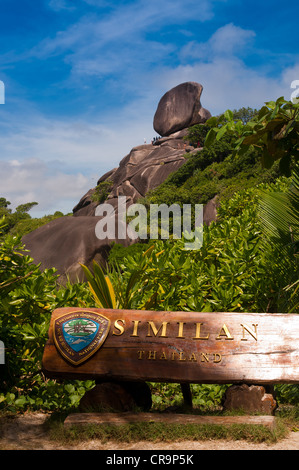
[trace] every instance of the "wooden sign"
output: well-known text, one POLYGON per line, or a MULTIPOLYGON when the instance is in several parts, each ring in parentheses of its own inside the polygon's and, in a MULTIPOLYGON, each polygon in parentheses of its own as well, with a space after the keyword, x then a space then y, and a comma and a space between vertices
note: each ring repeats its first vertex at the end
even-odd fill
POLYGON ((212 313, 98 309, 63 308, 55 310, 52 314, 48 340, 45 347, 43 358, 43 371, 48 378, 63 378, 112 380, 201 383, 299 383, 299 314, 221 313, 212 313))

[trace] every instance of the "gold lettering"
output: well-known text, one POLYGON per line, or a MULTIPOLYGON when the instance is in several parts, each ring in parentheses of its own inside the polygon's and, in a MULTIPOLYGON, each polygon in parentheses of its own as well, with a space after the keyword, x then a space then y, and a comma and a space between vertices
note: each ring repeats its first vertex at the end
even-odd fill
POLYGON ((221 362, 222 358, 221 354, 219 353, 214 353, 214 363, 218 363, 221 362))
POLYGON ((160 357, 159 359, 162 360, 167 360, 167 357, 165 352, 163 352, 160 357))
POLYGON ((158 351, 153 350, 155 351, 149 351, 148 354, 148 359, 152 359, 155 360, 156 358, 156 352, 158 351))
POLYGON ((161 337, 167 337, 166 334, 167 324, 168 326, 169 322, 163 322, 161 326, 157 329, 153 321, 148 321, 148 332, 147 337, 151 336, 151 329, 155 337, 161 329, 162 327, 161 337))
POLYGON ((202 353, 201 354, 202 357, 201 362, 209 362, 209 359, 207 355, 208 354, 202 353))
POLYGON ((253 325, 255 331, 252 330, 249 326, 245 324, 241 324, 241 325, 243 328, 243 336, 240 340, 247 341, 247 338, 245 338, 245 329, 257 342, 257 328, 258 324, 252 324, 252 327, 253 325))
POLYGON ((183 330, 185 323, 186 322, 177 322, 179 326, 179 329, 177 338, 184 338, 183 334, 183 330))
POLYGON ((125 324, 124 320, 120 319, 119 319, 115 321, 114 326, 119 332, 120 333, 117 333, 113 331, 113 335, 117 335, 119 336, 123 334, 125 330, 124 331, 124 326, 123 327, 119 322, 122 322, 125 326, 125 324))
POLYGON ((140 322, 141 321, 135 320, 132 322, 134 323, 133 332, 130 336, 137 336, 138 338, 138 326, 140 322))
POLYGON ((186 358, 183 358, 184 354, 185 353, 181 351, 180 353, 179 351, 179 361, 186 361, 186 358))
POLYGON ((226 325, 224 323, 221 329, 217 337, 216 336, 216 340, 221 340, 223 336, 227 340, 233 340, 234 338, 230 333, 226 325))
POLYGON ((207 336, 203 337, 200 336, 200 331, 202 323, 196 323, 196 336, 192 339, 198 339, 205 340, 209 339, 209 333, 207 336))
POLYGON ((189 358, 189 361, 193 361, 196 362, 197 360, 195 353, 192 353, 189 358))
POLYGON ((141 350, 137 352, 139 361, 141 359, 143 359, 143 355, 145 354, 145 351, 141 350))

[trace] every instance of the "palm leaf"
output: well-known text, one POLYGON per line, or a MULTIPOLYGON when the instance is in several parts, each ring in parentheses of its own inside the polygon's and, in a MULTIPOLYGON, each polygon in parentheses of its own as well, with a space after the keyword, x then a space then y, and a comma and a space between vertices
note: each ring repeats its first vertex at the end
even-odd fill
POLYGON ((273 242, 280 245, 282 248, 289 244, 293 241, 292 237, 295 220, 293 215, 290 211, 290 202, 288 194, 284 193, 272 192, 274 193, 264 193, 261 198, 259 210, 260 219, 263 226, 263 231, 267 238, 273 242))
POLYGON ((293 173, 290 188, 286 193, 279 192, 263 193, 260 200, 259 211, 260 220, 261 220, 264 234, 266 235, 267 241, 274 243, 278 247, 285 251, 285 248, 292 248, 295 254, 297 251, 297 246, 299 238, 299 232, 298 228, 299 224, 299 166, 297 165, 293 173))
POLYGON ((283 282, 280 300, 286 299, 288 311, 297 311, 298 307, 298 263, 299 241, 299 167, 298 164, 293 173, 290 186, 288 191, 284 193, 279 192, 263 193, 260 201, 259 210, 259 214, 262 225, 262 229, 264 236, 262 243, 266 251, 270 245, 272 251, 273 261, 279 270, 282 282, 283 282), (284 293, 288 293, 286 298, 284 293))
MULTIPOLYGON (((140 269, 137 269, 132 272, 126 284, 124 292, 122 294, 124 281, 118 267, 115 267, 118 274, 118 280, 119 288, 116 290, 111 281, 109 276, 105 275, 101 267, 93 260, 93 269, 94 273, 91 272, 88 267, 82 264, 81 265, 86 277, 88 284, 96 303, 102 308, 127 308, 127 309, 131 308, 132 302, 137 287, 143 280, 148 265, 152 260, 151 256, 154 249, 154 244, 143 253, 141 262, 140 263, 140 269)), ((160 255, 162 251, 156 255, 156 256, 160 255)))
POLYGON ((112 302, 113 308, 117 308, 117 304, 115 292, 113 286, 109 277, 107 276, 105 276, 107 286, 109 290, 110 297, 112 302))
POLYGON ((299 221, 299 165, 297 165, 295 171, 293 172, 292 179, 292 183, 290 188, 289 195, 290 201, 293 209, 293 213, 295 221, 294 223, 296 231, 297 235, 298 234, 299 228, 298 229, 299 221))
POLYGON ((97 304, 99 304, 103 308, 117 308, 115 293, 111 282, 108 276, 105 276, 103 271, 101 267, 94 261, 93 262, 94 274, 92 274, 88 267, 82 264, 81 265, 86 277, 91 291, 97 304))

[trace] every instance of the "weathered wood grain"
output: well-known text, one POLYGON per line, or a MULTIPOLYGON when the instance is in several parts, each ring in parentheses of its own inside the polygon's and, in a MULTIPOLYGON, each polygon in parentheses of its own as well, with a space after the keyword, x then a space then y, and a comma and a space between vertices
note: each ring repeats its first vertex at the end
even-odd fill
POLYGON ((190 424, 201 425, 223 425, 225 426, 237 424, 260 425, 271 428, 275 427, 275 416, 253 416, 249 415, 237 416, 206 416, 187 414, 159 413, 72 413, 64 421, 64 427, 69 427, 75 425, 89 425, 93 424, 98 425, 113 425, 117 426, 135 423, 154 423, 177 424, 186 425, 190 424))
POLYGON ((47 377, 92 378, 101 380, 154 381, 186 383, 237 383, 244 382, 249 384, 282 383, 299 383, 299 316, 294 314, 232 313, 168 312, 96 309, 64 308, 53 311, 49 332, 49 339, 45 347, 43 358, 43 370, 47 377), (57 349, 53 337, 53 323, 56 318, 68 312, 83 312, 86 311, 98 312, 110 319, 110 328, 104 343, 91 357, 81 364, 75 366, 67 361, 57 349))

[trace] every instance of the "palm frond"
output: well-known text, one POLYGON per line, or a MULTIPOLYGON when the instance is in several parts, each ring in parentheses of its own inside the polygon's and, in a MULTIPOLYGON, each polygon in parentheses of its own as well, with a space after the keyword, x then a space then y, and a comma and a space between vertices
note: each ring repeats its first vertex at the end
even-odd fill
POLYGON ((280 273, 280 286, 279 302, 287 302, 287 311, 293 312, 298 310, 298 266, 299 244, 299 166, 297 165, 293 173, 290 186, 286 193, 279 192, 263 193, 260 200, 259 209, 259 213, 263 234, 262 247, 271 254, 272 261, 279 268, 276 272, 280 273))
POLYGON ((299 176, 298 165, 292 175, 292 179, 290 187, 288 191, 284 193, 280 192, 262 193, 259 206, 259 214, 262 225, 263 232, 267 242, 274 244, 283 251, 291 249, 295 255, 297 251, 297 246, 299 238, 299 232, 298 228, 299 224, 299 176))
POLYGON ((94 274, 90 271, 88 267, 82 264, 81 265, 96 303, 102 308, 110 308, 114 309, 117 308, 116 296, 111 282, 108 276, 105 275, 101 267, 94 261, 93 263, 94 274))

